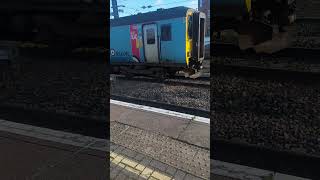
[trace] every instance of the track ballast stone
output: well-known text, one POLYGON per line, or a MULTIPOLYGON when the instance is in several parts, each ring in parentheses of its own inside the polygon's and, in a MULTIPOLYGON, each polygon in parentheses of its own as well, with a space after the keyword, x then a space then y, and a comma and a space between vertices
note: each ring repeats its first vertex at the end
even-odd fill
POLYGON ((142 82, 136 81, 115 79, 111 81, 111 95, 125 96, 128 97, 150 101, 160 102, 163 103, 186 107, 210 111, 209 106, 210 90, 207 88, 196 87, 170 85, 166 84, 145 82, 141 81, 142 82))
POLYGON ((284 150, 311 154, 316 155, 320 155, 320 89, 319 83, 307 84, 296 83, 294 80, 290 82, 281 82, 266 80, 259 80, 254 78, 247 78, 230 75, 216 75, 211 77, 211 91, 212 95, 211 104, 211 120, 213 129, 211 129, 211 138, 219 138, 257 145, 278 150, 284 150))
POLYGON ((83 115, 103 117, 107 117, 109 88, 108 68, 104 61, 100 63, 89 59, 87 61, 83 60, 79 61, 73 60, 69 61, 67 58, 63 59, 53 59, 39 58, 32 59, 21 58, 19 65, 20 69, 18 75, 11 77, 11 81, 2 89, 1 97, 6 99, 1 102, 16 104, 30 108, 35 108, 50 111, 57 111, 77 113, 83 115))

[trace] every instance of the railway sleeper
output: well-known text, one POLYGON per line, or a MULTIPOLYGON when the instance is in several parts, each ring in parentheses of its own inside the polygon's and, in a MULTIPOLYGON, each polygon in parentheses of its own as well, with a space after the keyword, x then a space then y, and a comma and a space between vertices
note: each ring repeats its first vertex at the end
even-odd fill
POLYGON ((174 76, 178 70, 173 68, 162 67, 136 66, 114 66, 116 67, 112 67, 112 73, 118 74, 122 74, 126 76, 127 77, 131 77, 139 75, 145 76, 154 77, 161 79, 163 79, 174 76))

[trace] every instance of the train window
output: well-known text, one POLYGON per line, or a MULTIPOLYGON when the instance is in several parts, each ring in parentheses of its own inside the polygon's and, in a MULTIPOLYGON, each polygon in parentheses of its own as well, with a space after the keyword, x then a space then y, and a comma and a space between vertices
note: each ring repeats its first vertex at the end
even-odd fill
POLYGON ((188 16, 188 38, 191 39, 192 39, 192 27, 193 21, 192 16, 188 16))
POLYGON ((155 44, 155 34, 154 29, 148 29, 146 30, 147 34, 147 44, 155 44))
POLYGON ((161 28, 161 40, 164 41, 171 41, 171 25, 169 24, 165 25, 162 25, 161 28))

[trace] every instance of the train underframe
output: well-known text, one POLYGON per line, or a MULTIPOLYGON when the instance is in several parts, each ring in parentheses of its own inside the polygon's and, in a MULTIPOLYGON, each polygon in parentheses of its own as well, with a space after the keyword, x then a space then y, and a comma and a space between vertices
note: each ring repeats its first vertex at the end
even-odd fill
MULTIPOLYGON (((221 7, 217 7, 215 16, 212 18, 212 22, 214 22, 213 31, 217 33, 217 38, 219 38, 221 33, 226 30, 234 30, 238 35, 238 44, 241 49, 253 49, 257 52, 272 53, 287 47, 289 46, 292 33, 291 26, 295 20, 295 12, 296 0, 252 0, 250 4, 250 11, 246 12, 247 8, 242 11, 234 11, 234 14, 230 11, 231 5, 220 3, 221 7)), ((238 10, 243 4, 239 4, 238 10)))
POLYGON ((183 74, 185 77, 194 78, 201 76, 201 71, 198 71, 194 69, 185 67, 184 65, 169 65, 149 64, 150 65, 142 64, 136 65, 127 63, 129 64, 113 64, 111 68, 111 73, 114 74, 120 74, 124 75, 128 77, 139 76, 139 75, 144 76, 154 77, 163 79, 168 78, 173 78, 179 73, 183 74))

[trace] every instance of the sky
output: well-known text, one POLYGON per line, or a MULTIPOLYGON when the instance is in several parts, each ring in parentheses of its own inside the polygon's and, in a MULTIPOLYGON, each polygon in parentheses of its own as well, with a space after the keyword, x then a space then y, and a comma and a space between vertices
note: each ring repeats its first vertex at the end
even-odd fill
MULTIPOLYGON (((136 14, 139 12, 143 13, 145 12, 154 11, 160 8, 170 8, 178 6, 185 6, 190 8, 197 9, 198 5, 198 0, 117 0, 118 7, 119 6, 123 5, 126 7, 120 7, 117 9, 121 9, 125 12, 119 12, 119 16, 121 17, 136 14), (142 6, 148 6, 150 5, 154 7, 143 9, 142 6)), ((110 2, 110 12, 112 12, 111 4, 111 0, 109 0, 110 2)), ((109 17, 113 19, 113 16, 109 17)))

